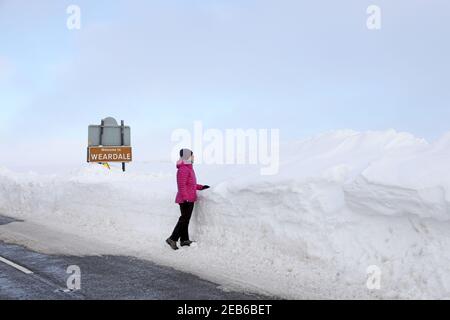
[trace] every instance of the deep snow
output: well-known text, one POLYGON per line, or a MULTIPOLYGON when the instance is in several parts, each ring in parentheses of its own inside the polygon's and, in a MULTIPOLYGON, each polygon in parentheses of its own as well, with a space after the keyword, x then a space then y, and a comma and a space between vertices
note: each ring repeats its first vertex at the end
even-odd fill
POLYGON ((164 243, 178 218, 178 209, 174 202, 175 192, 175 165, 170 163, 137 163, 129 166, 129 171, 125 175, 116 168, 110 171, 98 165, 87 165, 68 174, 50 175, 11 172, 0 168, 0 214, 21 218, 125 248, 132 254, 200 275, 229 287, 238 287, 288 298, 450 298, 450 169, 450 133, 434 143, 392 130, 383 132, 358 132, 344 130, 322 134, 302 141, 287 143, 282 146, 280 174, 273 176, 260 176, 258 168, 242 166, 196 166, 199 183, 212 184, 212 189, 201 192, 191 226, 191 236, 199 243, 194 247, 173 252, 164 243), (377 265, 381 271, 381 289, 372 291, 367 289, 367 267, 377 265))

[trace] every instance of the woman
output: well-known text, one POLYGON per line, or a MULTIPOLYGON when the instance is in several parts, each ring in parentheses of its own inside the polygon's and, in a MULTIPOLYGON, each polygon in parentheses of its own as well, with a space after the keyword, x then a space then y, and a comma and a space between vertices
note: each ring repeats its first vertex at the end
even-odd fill
POLYGON ((177 242, 180 240, 180 246, 190 246, 192 243, 189 238, 189 234, 188 230, 189 224, 197 197, 197 190, 205 190, 211 187, 206 185, 204 186, 197 184, 195 173, 193 169, 194 156, 192 151, 188 149, 182 149, 180 152, 180 159, 177 163, 177 179, 178 191, 175 202, 179 204, 181 212, 181 216, 170 238, 166 240, 167 244, 174 250, 178 250, 177 242))

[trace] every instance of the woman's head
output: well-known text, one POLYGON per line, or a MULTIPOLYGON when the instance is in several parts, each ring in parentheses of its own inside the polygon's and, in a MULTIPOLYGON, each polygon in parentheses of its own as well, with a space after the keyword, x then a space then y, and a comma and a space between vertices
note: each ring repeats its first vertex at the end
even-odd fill
POLYGON ((194 156, 193 152, 189 149, 181 149, 180 152, 180 160, 181 160, 185 163, 193 163, 194 161, 194 156))

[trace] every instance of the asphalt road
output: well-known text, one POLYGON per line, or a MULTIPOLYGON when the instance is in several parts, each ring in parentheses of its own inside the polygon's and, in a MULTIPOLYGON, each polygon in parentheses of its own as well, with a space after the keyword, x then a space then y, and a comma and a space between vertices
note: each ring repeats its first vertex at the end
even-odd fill
MULTIPOLYGON (((0 241, 0 299, 64 300, 69 299, 110 300, 123 299, 178 300, 248 300, 267 299, 267 297, 244 293, 223 291, 218 285, 188 273, 181 272, 168 267, 158 265, 148 261, 126 256, 78 256, 52 255, 40 253, 16 244, 10 244, 0 241), (77 266, 80 270, 81 289, 69 292, 67 281, 72 274, 67 273, 69 266, 77 266)), ((16 220, 0 216, 0 225, 16 222, 16 220)))

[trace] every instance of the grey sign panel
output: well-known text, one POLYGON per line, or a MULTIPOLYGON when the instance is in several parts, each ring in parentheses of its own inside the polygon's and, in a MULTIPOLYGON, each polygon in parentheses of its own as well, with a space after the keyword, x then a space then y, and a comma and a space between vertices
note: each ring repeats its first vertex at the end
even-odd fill
POLYGON ((88 131, 88 146, 131 146, 131 130, 129 126, 123 126, 124 136, 123 138, 124 140, 122 145, 122 127, 112 118, 107 118, 103 121, 104 125, 103 126, 99 125, 93 125, 89 126, 88 131))

